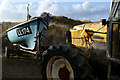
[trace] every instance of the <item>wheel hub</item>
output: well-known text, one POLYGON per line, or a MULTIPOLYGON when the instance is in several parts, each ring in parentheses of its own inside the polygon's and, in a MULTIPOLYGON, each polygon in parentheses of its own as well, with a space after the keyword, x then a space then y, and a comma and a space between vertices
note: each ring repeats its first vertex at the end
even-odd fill
POLYGON ((59 74, 59 78, 62 80, 69 80, 70 74, 70 73, 66 66, 62 67, 64 68, 60 68, 58 74, 59 74))
POLYGON ((49 61, 47 65, 47 70, 46 71, 47 75, 46 73, 47 78, 53 79, 53 80, 57 78, 57 79, 64 80, 70 80, 74 78, 73 71, 73 70, 70 64, 67 60, 68 59, 63 58, 65 57, 59 56, 56 56, 52 57, 49 61))

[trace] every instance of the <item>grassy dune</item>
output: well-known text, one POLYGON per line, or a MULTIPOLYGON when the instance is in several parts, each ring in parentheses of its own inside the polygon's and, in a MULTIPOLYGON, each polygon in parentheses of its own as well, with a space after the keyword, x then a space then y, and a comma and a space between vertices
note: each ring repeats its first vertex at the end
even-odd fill
MULTIPOLYGON (((66 38, 65 33, 65 32, 71 28, 75 25, 78 25, 86 23, 90 23, 90 21, 83 21, 83 22, 79 20, 74 20, 70 18, 68 18, 64 16, 52 16, 50 19, 49 28, 46 32, 46 37, 44 41, 41 43, 45 46, 47 46, 54 45, 60 43, 64 43, 65 41, 65 36, 66 38)), ((12 46, 10 42, 8 40, 6 36, 6 30, 10 27, 18 24, 21 22, 2 22, 0 27, 2 27, 2 48, 4 48, 6 46, 12 46)))

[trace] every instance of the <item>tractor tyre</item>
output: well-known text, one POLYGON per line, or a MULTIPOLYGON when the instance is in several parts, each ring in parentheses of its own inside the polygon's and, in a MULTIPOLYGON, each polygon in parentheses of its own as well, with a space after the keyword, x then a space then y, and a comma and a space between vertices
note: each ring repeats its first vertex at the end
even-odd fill
POLYGON ((65 80, 89 80, 91 77, 92 68, 89 64, 88 60, 82 55, 82 50, 79 49, 75 46, 71 44, 61 44, 54 46, 50 46, 47 50, 43 52, 42 63, 41 62, 42 66, 42 79, 44 80, 51 79, 49 80, 53 79, 52 80, 56 79, 65 80))

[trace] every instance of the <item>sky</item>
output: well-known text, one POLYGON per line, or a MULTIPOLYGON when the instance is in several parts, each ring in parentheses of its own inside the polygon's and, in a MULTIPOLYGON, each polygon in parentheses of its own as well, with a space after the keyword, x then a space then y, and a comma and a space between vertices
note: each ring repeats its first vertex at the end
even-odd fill
POLYGON ((53 1, 49 0, 0 0, 0 22, 6 22, 10 21, 11 22, 21 22, 26 20, 27 10, 26 5, 29 3, 33 3, 30 6, 30 14, 32 17, 39 16, 40 16, 41 13, 46 12, 50 13, 51 14, 54 16, 64 16, 77 20, 82 20, 99 21, 101 19, 107 19, 109 14, 110 6, 110 1, 108 0, 102 0, 104 1, 100 0, 101 1, 97 0, 73 0, 75 1, 71 0, 51 0, 53 1))

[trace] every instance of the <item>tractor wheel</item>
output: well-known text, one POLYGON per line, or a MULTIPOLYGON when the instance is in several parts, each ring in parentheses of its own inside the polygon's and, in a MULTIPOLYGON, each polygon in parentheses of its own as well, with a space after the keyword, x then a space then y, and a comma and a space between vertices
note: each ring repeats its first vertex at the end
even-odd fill
POLYGON ((5 56, 6 58, 10 58, 9 50, 7 46, 5 48, 5 56))
POLYGON ((42 66, 42 74, 43 80, 52 79, 70 80, 74 80, 72 79, 78 80, 76 79, 83 80, 89 80, 91 78, 91 74, 92 70, 91 72, 92 69, 87 60, 81 53, 83 52, 77 48, 73 45, 69 44, 64 44, 66 45, 58 45, 49 47, 48 50, 47 49, 44 53, 43 51, 42 64, 41 62, 42 66))

